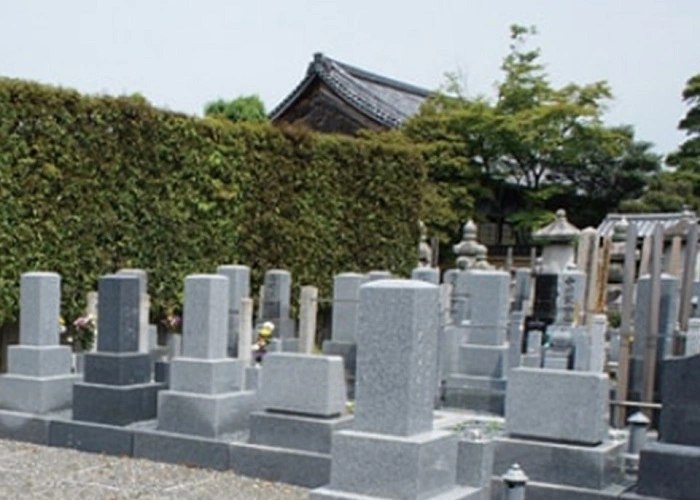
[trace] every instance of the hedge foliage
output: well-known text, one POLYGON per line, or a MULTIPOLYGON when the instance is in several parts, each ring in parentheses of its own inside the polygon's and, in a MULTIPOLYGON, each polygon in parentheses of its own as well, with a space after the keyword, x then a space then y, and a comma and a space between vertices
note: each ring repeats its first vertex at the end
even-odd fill
POLYGON ((139 99, 82 96, 78 92, 9 79, 0 80, 0 324, 17 319, 20 274, 32 270, 53 270, 63 275, 63 314, 70 320, 84 309, 86 292, 95 288, 100 276, 126 266, 148 269, 154 317, 181 307, 184 277, 193 272, 213 272, 220 264, 239 263, 251 266, 253 286, 258 287, 267 269, 284 267, 293 273, 293 285, 314 284, 328 297, 334 273, 385 268, 405 275, 416 262, 417 220, 426 173, 421 154, 410 146, 384 143, 378 138, 357 139, 314 134, 292 129, 280 130, 266 124, 240 125, 213 119, 201 119, 156 109, 139 99))

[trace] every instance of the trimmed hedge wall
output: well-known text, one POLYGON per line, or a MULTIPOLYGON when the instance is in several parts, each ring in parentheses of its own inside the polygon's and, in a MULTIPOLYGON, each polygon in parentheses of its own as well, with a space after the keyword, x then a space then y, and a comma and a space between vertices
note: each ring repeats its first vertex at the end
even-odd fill
POLYGON ((213 272, 220 264, 241 263, 252 267, 252 282, 257 288, 266 269, 285 268, 292 272, 295 292, 301 284, 317 284, 322 295, 329 296, 334 272, 386 269, 406 275, 415 263, 421 192, 427 174, 420 153, 410 146, 383 144, 379 138, 350 139, 264 125, 236 125, 212 119, 200 119, 156 109, 135 98, 85 97, 73 91, 8 79, 0 79, 0 314, 0 324, 17 319, 20 274, 32 270, 54 270, 63 276, 63 314, 69 321, 84 310, 86 292, 95 288, 99 276, 126 266, 148 269, 154 317, 182 305, 183 279, 192 272, 213 272))

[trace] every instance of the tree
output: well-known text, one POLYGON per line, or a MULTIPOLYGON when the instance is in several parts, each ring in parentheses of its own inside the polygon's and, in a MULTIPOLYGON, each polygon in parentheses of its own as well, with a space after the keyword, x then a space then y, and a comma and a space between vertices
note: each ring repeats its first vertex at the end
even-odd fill
POLYGON ((204 114, 210 117, 219 117, 227 119, 233 122, 263 122, 268 120, 264 104, 257 94, 249 96, 241 96, 230 101, 220 99, 206 104, 204 114))
POLYGON ((683 100, 690 108, 678 124, 678 128, 686 133, 687 138, 680 146, 678 150, 668 155, 666 161, 674 170, 662 173, 652 180, 647 191, 639 199, 629 201, 623 204, 624 210, 643 212, 656 212, 679 211, 688 206, 700 212, 700 73, 689 79, 682 94, 683 100))
POLYGON ((517 186, 521 192, 521 201, 517 207, 506 207, 492 189, 490 204, 492 218, 509 221, 525 234, 559 205, 584 206, 586 210, 570 210, 573 222, 583 225, 596 224, 608 210, 616 208, 620 200, 641 195, 649 174, 659 170, 659 158, 650 152, 651 144, 635 142, 632 127, 607 127, 602 119, 607 103, 613 97, 609 85, 603 81, 583 85, 569 84, 559 88, 552 85, 540 59, 540 49, 527 49, 528 38, 536 33, 536 29, 511 26, 511 45, 501 67, 505 77, 497 85, 496 100, 479 97, 473 98, 465 96, 457 80, 451 75, 444 90, 426 103, 419 114, 406 124, 405 133, 415 141, 454 141, 472 165, 480 171, 482 178, 517 186))

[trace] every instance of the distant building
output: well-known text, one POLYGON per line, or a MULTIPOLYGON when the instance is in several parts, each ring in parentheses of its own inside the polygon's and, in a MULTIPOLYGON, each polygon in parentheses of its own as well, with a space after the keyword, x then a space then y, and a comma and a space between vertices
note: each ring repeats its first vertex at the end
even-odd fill
POLYGON ((432 93, 428 90, 381 76, 337 61, 317 53, 307 69, 306 76, 286 98, 270 113, 270 118, 273 123, 299 124, 320 132, 354 135, 359 129, 386 130, 397 127, 407 119, 417 113, 421 105, 432 93))

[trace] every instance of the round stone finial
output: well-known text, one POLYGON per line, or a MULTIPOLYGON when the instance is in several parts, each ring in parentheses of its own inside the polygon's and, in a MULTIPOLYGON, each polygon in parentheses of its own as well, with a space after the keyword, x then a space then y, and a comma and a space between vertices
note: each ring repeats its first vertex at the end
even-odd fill
POLYGON ((473 220, 469 219, 463 226, 463 241, 472 241, 476 239, 477 231, 477 227, 473 220))
POLYGON ((482 440, 483 436, 480 430, 476 429, 472 429, 467 433, 467 438, 471 441, 478 441, 482 440))
POLYGON ((565 220, 566 218, 566 212, 565 210, 560 208, 556 212, 556 218, 560 220, 565 220))
POLYGON ((419 220, 418 223, 420 235, 420 240, 422 241, 426 241, 427 239, 427 230, 426 226, 422 220, 419 220))
POLYGON ((509 469, 503 477, 504 482, 511 486, 523 485, 527 483, 528 479, 524 472, 518 464, 514 463, 509 469))
POLYGON ((651 422, 648 417, 646 417, 643 413, 638 411, 632 415, 627 419, 627 424, 634 426, 649 426, 651 422))

